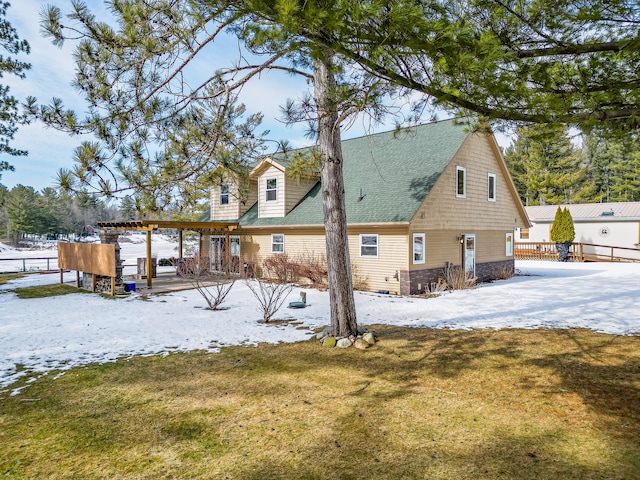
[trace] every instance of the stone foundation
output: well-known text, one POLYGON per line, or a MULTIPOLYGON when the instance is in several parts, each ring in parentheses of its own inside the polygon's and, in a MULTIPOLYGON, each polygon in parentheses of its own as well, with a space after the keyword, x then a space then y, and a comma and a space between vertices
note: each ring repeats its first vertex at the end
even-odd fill
MULTIPOLYGON (((445 267, 408 271, 406 270, 400 271, 400 295, 415 295, 424 293, 426 286, 432 283, 436 283, 439 277, 442 277, 442 272, 445 267)), ((483 263, 476 263, 476 274, 478 282, 485 282, 494 280, 500 276, 499 273, 505 269, 513 273, 514 269, 514 259, 483 263)))

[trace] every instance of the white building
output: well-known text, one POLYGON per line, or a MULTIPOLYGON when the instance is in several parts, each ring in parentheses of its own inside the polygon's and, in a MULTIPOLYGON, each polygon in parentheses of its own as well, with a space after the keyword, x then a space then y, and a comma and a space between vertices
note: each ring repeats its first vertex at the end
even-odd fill
MULTIPOLYGON (((588 244, 584 246, 585 252, 594 252, 600 255, 610 255, 613 247, 618 247, 613 254, 620 257, 636 258, 640 259, 640 202, 620 202, 618 203, 604 203, 560 205, 563 209, 568 208, 573 220, 576 234, 574 242, 588 244)), ((532 225, 529 229, 523 228, 516 230, 515 238, 517 242, 550 242, 550 230, 555 217, 558 205, 546 205, 544 206, 531 206, 525 207, 532 225)))

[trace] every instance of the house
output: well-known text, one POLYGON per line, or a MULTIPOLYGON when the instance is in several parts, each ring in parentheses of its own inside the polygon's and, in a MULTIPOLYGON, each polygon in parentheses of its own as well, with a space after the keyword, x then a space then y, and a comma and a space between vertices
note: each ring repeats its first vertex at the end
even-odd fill
MULTIPOLYGON (((450 265, 462 266, 472 275, 483 281, 493 279, 501 268, 513 269, 513 229, 530 226, 527 216, 493 136, 479 132, 469 133, 465 128, 450 121, 443 121, 415 127, 405 131, 381 133, 343 141, 344 175, 350 256, 357 282, 366 285, 366 290, 405 294, 420 293, 450 265)), ((228 176, 211 191, 211 221, 238 221, 240 226, 229 239, 234 264, 260 265, 266 257, 285 253, 291 258, 310 258, 325 254, 322 197, 318 175, 294 178, 290 175, 292 155, 268 157, 254 165, 248 176, 242 180, 228 176)), ((226 249, 226 237, 213 235, 210 240, 212 268, 220 268, 226 249)))
MULTIPOLYGON (((619 202, 617 203, 600 203, 563 205, 559 207, 568 209, 572 217, 576 234, 574 241, 585 244, 583 248, 586 253, 596 253, 600 255, 609 255, 612 247, 619 247, 613 254, 640 260, 640 202, 619 202)), ((553 204, 543 206, 531 206, 525 207, 532 224, 530 228, 516 229, 516 242, 550 242, 550 231, 558 206, 553 204)))

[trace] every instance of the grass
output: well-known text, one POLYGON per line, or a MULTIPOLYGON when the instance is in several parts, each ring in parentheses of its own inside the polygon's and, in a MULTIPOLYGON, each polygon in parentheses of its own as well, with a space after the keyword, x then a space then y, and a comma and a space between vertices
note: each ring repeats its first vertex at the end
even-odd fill
POLYGON ((0 475, 7 478, 210 479, 633 479, 640 479, 640 337, 603 335, 584 330, 494 330, 468 331, 413 329, 379 326, 373 329, 382 340, 368 351, 324 349, 316 342, 224 348, 220 353, 198 352, 134 358, 72 370, 55 380, 51 374, 30 383, 17 397, 0 392, 0 475))
POLYGON ((64 295, 78 293, 96 293, 84 289, 80 289, 70 285, 57 283, 48 285, 19 288, 14 290, 17 296, 22 299, 30 299, 64 295))
POLYGON ((26 274, 22 273, 4 273, 0 274, 0 285, 3 285, 11 281, 22 277, 26 274))

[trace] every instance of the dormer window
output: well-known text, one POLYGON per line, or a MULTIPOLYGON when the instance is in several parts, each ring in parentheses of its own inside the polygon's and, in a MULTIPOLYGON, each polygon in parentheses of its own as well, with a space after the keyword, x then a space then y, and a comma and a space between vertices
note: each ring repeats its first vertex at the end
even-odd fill
POLYGON ((220 205, 228 205, 229 203, 229 185, 227 184, 222 184, 220 187, 220 205))
POLYGON ((266 180, 266 201, 276 201, 277 199, 277 179, 275 178, 269 178, 267 179, 266 180))

